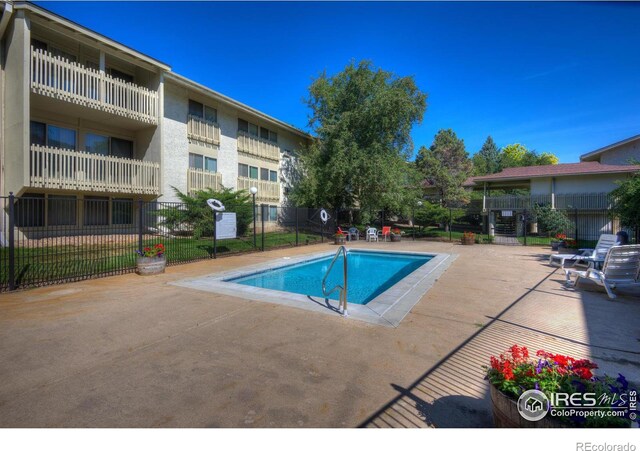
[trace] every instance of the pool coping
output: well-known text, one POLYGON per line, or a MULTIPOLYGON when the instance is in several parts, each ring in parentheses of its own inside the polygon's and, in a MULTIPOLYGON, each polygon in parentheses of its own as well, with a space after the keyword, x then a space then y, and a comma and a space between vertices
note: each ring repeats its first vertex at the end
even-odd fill
MULTIPOLYGON (((189 278, 168 283, 173 285, 255 301, 272 303, 337 316, 342 316, 338 311, 338 300, 333 300, 245 285, 226 281, 230 279, 249 276, 267 270, 273 270, 292 265, 334 255, 334 250, 291 257, 281 257, 270 261, 194 278, 189 278)), ((421 252, 352 248, 354 251, 366 253, 396 253, 420 256, 432 256, 433 258, 364 305, 348 304, 348 316, 344 319, 354 319, 372 324, 390 327, 397 327, 407 314, 421 299, 456 258, 457 254, 421 252)))

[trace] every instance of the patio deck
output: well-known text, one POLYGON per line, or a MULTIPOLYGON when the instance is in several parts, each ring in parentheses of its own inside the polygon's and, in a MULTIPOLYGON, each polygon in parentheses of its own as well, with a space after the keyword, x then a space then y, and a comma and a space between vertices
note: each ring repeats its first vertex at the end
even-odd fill
POLYGON ((285 306, 252 301, 168 285, 172 281, 219 272, 281 257, 330 250, 335 246, 319 245, 232 257, 167 268, 167 274, 145 278, 132 274, 0 295, 0 425, 6 427, 429 427, 491 426, 488 392, 481 368, 491 354, 499 353, 514 343, 596 360, 604 373, 622 373, 636 385, 640 383, 640 332, 636 323, 640 313, 640 291, 621 291, 618 300, 610 302, 600 289, 574 291, 563 286, 563 273, 546 265, 547 250, 535 248, 405 241, 401 243, 353 243, 359 247, 450 253, 460 255, 397 328, 383 327, 285 306))

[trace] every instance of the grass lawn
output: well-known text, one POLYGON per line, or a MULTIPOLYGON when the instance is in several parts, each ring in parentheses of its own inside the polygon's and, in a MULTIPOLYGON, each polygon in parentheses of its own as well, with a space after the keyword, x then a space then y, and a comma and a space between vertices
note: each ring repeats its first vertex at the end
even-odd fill
MULTIPOLYGON (((96 245, 73 245, 25 248, 16 247, 15 252, 15 272, 16 284, 22 287, 45 284, 58 281, 75 280, 101 275, 131 272, 136 268, 137 242, 127 242, 96 245)), ((168 265, 213 257, 213 241, 211 237, 200 239, 188 237, 156 238, 143 240, 143 246, 151 246, 160 242, 165 245, 168 265)), ((221 256, 245 252, 260 250, 262 245, 262 235, 258 234, 256 240, 257 248, 253 248, 253 235, 235 239, 217 241, 217 255, 221 256)), ((294 232, 269 232, 264 235, 264 250, 288 246, 295 246, 296 236, 294 232)), ((8 249, 3 247, 0 251, 0 289, 6 289, 8 282, 8 249)), ((320 243, 320 236, 306 233, 298 233, 299 245, 320 243)))

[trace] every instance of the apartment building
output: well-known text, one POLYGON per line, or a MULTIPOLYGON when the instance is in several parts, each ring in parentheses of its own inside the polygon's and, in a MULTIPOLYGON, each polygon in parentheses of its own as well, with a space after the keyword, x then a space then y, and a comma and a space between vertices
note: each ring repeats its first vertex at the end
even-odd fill
POLYGON ((312 137, 296 128, 172 72, 170 66, 28 2, 0 2, 0 98, 2 106, 0 119, 2 134, 0 141, 0 197, 12 192, 23 199, 16 204, 19 227, 46 228, 71 225, 92 227, 134 224, 135 199, 170 201, 177 200, 173 188, 189 193, 209 187, 239 189, 258 188, 257 201, 275 207, 285 202, 286 191, 283 187, 282 164, 312 137))

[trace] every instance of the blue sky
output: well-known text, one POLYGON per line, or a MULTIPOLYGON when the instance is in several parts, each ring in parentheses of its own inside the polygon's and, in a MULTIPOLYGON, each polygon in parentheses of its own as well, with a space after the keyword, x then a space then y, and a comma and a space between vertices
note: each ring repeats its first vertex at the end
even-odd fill
POLYGON ((339 71, 351 60, 369 59, 377 66, 403 76, 413 74, 419 87, 428 93, 428 107, 423 122, 414 128, 414 146, 429 145, 438 129, 451 128, 464 140, 469 152, 474 154, 490 134, 500 146, 519 141, 534 150, 555 152, 563 163, 577 161, 580 154, 640 133, 640 4, 560 3, 363 3, 325 3, 117 2, 37 2, 44 7, 169 64, 174 71, 298 127, 307 129, 308 110, 304 102, 310 82, 325 69, 329 75, 339 71))

